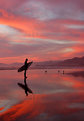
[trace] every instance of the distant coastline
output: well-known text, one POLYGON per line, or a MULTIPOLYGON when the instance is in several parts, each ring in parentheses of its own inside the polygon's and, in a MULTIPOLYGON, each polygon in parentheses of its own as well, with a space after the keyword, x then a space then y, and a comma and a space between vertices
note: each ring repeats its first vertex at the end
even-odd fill
MULTIPOLYGON (((64 60, 60 61, 49 61, 37 62, 33 62, 33 63, 30 67, 29 69, 74 69, 78 68, 76 69, 84 68, 84 56, 82 57, 78 58, 80 57, 75 57, 71 59, 64 60)), ((23 65, 23 63, 16 63, 8 64, 0 63, 0 70, 16 70, 17 69, 23 65)))
MULTIPOLYGON (((84 69, 84 67, 38 67, 40 68, 36 67, 32 67, 28 68, 31 70, 36 69, 84 69)), ((9 67, 11 68, 8 67, 4 68, 6 67, 1 67, 0 70, 16 70, 20 67, 9 67)))

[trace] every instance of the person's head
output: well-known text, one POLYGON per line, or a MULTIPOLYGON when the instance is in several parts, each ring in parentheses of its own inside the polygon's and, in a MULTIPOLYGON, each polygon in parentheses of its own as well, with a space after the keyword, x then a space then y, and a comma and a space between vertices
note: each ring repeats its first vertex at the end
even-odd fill
POLYGON ((27 57, 26 60, 27 61, 28 61, 27 57))

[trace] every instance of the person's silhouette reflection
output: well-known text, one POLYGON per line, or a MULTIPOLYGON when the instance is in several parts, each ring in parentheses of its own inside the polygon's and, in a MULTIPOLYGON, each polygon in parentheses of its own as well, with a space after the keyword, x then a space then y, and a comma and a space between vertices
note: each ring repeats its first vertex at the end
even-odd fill
POLYGON ((26 82, 26 77, 24 80, 24 84, 20 83, 18 83, 19 87, 20 87, 25 90, 26 97, 27 95, 28 97, 28 92, 33 94, 32 90, 29 88, 26 82))
POLYGON ((26 59, 24 64, 25 64, 24 77, 24 84, 20 83, 18 83, 19 87, 20 87, 25 90, 26 97, 27 95, 28 97, 28 92, 33 94, 32 90, 29 88, 26 82, 27 76, 26 75, 27 67, 27 63, 28 59, 26 59))

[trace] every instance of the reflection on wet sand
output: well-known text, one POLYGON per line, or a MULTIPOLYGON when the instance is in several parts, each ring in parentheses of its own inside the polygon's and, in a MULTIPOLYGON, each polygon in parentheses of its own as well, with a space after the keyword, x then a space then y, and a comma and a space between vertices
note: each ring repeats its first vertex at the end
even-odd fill
POLYGON ((49 120, 57 121, 55 120, 59 121, 83 121, 84 119, 83 114, 84 112, 84 104, 83 106, 84 100, 84 95, 82 92, 79 94, 75 93, 63 94, 64 93, 57 94, 41 95, 34 95, 34 98, 27 99, 20 103, 14 106, 10 109, 7 111, 3 113, 4 114, 0 116, 0 120, 3 121, 4 121, 5 118, 6 120, 7 121, 18 121, 18 120, 22 121, 26 120, 24 121, 51 121, 49 120), (81 106, 78 105, 83 105, 81 106), (82 111, 83 113, 81 113, 82 111), (79 119, 80 116, 80 120, 79 119))
POLYGON ((44 71, 37 70, 39 71, 30 70, 29 73, 28 80, 30 85, 27 86, 27 81, 26 83, 24 79, 24 84, 20 83, 18 83, 22 85, 21 89, 22 87, 24 90, 25 91, 27 87, 31 85, 31 87, 34 91, 34 94, 32 95, 28 95, 28 97, 27 98, 17 85, 17 81, 20 80, 20 82, 22 81, 22 77, 19 77, 17 73, 14 71, 6 71, 6 73, 7 73, 5 77, 2 77, 2 74, 4 74, 4 71, 0 72, 0 79, 1 77, 0 84, 0 121, 84 121, 84 78, 82 77, 76 77, 72 75, 62 74, 58 74, 58 71, 56 74, 55 70, 52 71, 50 70, 49 69, 47 74, 45 74, 44 71), (11 77, 9 79, 9 73, 11 73, 11 77), (3 83, 6 81, 7 81, 7 83, 3 83), (15 77, 16 75, 16 79, 15 77))
POLYGON ((76 77, 83 77, 84 79, 84 71, 76 71, 78 72, 67 73, 71 75, 72 75, 76 77))
POLYGON ((21 88, 25 90, 26 97, 27 95, 28 97, 28 92, 31 93, 33 93, 31 89, 28 87, 27 83, 23 84, 22 83, 18 83, 18 84, 21 88))

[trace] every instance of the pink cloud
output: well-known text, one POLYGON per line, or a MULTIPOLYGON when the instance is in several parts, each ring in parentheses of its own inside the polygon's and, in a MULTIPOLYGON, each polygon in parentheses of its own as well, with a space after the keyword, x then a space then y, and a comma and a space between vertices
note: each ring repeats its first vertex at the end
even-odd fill
MULTIPOLYGON (((2 58, 10 58, 17 57, 15 58, 22 57, 27 55, 29 56, 35 60, 40 60, 38 61, 45 60, 52 60, 64 58, 68 58, 72 56, 76 56, 83 55, 83 50, 79 51, 72 51, 74 52, 66 51, 68 52, 63 54, 59 51, 63 50, 66 50, 66 48, 72 48, 77 46, 77 44, 84 44, 83 42, 84 34, 84 28, 83 30, 84 24, 82 10, 83 12, 83 5, 82 7, 83 2, 82 0, 74 0, 73 2, 69 0, 68 1, 60 0, 52 0, 54 1, 48 0, 50 1, 44 0, 37 1, 31 0, 11 1, 10 0, 6 2, 5 0, 1 0, 0 3, 1 8, 0 11, 0 36, 1 38, 0 42, 2 46, 0 54, 1 59, 2 58), (81 12, 76 12, 79 11, 81 12), (4 47, 5 49, 2 48, 4 47)), ((73 49, 76 50, 76 49, 77 48, 73 49)))

